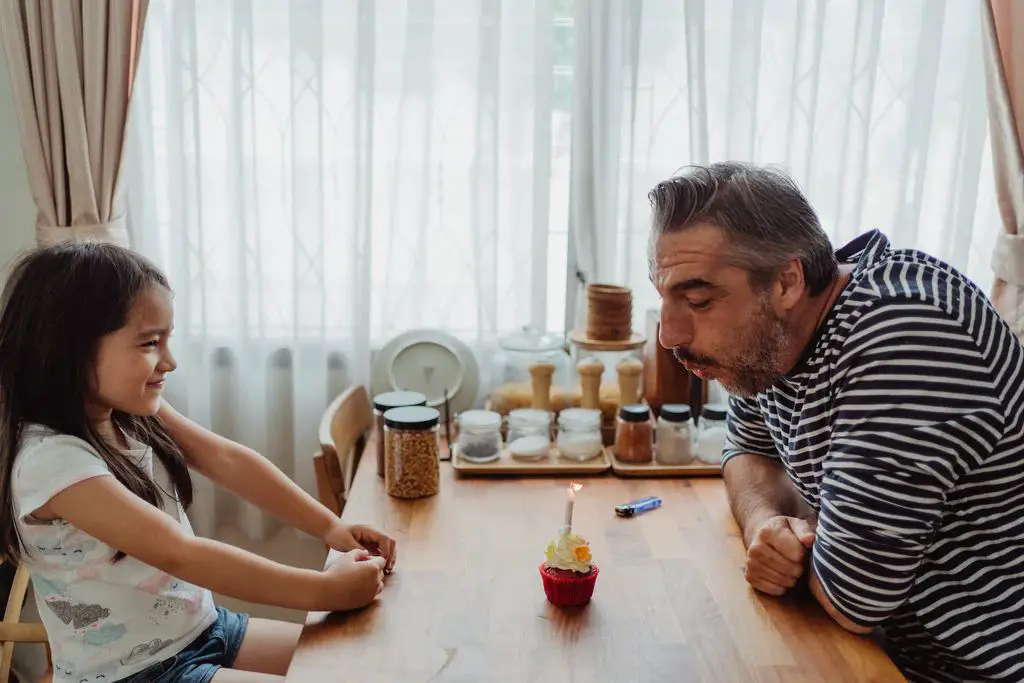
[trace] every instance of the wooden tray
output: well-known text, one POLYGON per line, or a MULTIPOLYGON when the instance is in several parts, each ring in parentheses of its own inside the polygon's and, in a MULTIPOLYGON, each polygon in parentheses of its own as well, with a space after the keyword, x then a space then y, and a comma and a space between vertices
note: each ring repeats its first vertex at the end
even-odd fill
POLYGON ((664 465, 654 462, 642 464, 624 463, 611 455, 613 473, 622 477, 674 477, 697 476, 721 476, 721 466, 696 462, 685 465, 664 465))
POLYGON ((536 460, 521 460, 513 458, 507 450, 503 450, 498 460, 488 463, 473 463, 460 458, 457 445, 453 448, 452 467, 460 475, 470 476, 579 475, 599 475, 611 469, 611 458, 607 448, 603 448, 599 455, 590 460, 581 462, 561 457, 556 447, 551 447, 548 459, 536 460))

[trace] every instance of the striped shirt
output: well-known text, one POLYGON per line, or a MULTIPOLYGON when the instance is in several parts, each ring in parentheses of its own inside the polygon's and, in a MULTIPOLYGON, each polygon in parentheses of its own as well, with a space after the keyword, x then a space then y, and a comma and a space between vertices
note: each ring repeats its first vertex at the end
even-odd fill
POLYGON ((817 536, 811 564, 833 606, 854 624, 883 627, 894 660, 911 681, 1024 681, 1024 348, 977 286, 948 265, 919 251, 892 249, 883 234, 873 230, 837 252, 840 262, 856 262, 854 271, 797 368, 766 391, 750 399, 731 398, 724 461, 744 453, 780 459, 795 487, 818 514, 817 536))

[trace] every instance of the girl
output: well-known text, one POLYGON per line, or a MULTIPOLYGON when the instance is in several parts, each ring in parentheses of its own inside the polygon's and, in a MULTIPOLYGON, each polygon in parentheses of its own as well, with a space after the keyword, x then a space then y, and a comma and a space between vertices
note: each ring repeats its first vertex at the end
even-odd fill
POLYGON ((145 259, 126 249, 99 243, 69 243, 31 253, 14 268, 5 289, 0 317, 0 535, 4 559, 28 566, 52 652, 55 682, 216 683, 283 680, 300 632, 300 625, 249 618, 214 606, 211 591, 248 601, 303 610, 348 610, 370 604, 383 588, 383 576, 395 563, 395 541, 374 529, 343 524, 259 454, 209 432, 178 413, 161 398, 165 377, 177 367, 167 344, 173 325, 171 294, 165 277, 145 259), (185 513, 193 498, 190 468, 346 554, 324 572, 284 566, 217 541, 195 537, 185 513))

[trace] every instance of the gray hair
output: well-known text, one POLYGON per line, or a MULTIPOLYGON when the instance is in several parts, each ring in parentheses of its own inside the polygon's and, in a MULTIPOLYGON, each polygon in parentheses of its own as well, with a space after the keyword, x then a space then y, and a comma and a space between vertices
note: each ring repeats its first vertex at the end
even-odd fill
POLYGON ((661 234, 681 231, 699 222, 706 222, 723 229, 730 244, 730 262, 749 271, 752 285, 759 288, 767 286, 785 264, 793 259, 800 259, 807 288, 811 296, 822 293, 838 275, 838 264, 831 244, 814 210, 793 179, 783 171, 741 162, 728 161, 704 166, 690 166, 677 175, 659 183, 649 194, 653 215, 652 240, 661 234))

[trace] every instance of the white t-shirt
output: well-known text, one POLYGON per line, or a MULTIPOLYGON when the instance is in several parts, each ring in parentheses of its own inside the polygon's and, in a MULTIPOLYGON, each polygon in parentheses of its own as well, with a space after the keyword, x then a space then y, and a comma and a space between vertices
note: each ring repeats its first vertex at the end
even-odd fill
MULTIPOLYGON (((216 613, 210 591, 177 579, 130 556, 112 564, 116 550, 61 519, 42 523, 31 514, 60 492, 77 483, 97 476, 113 476, 95 450, 85 441, 34 425, 25 428, 13 471, 12 490, 19 531, 25 548, 24 564, 30 570, 38 609, 52 649, 54 681, 76 683, 110 683, 138 672, 181 651, 215 621, 216 613)), ((180 523, 183 533, 194 534, 182 506, 168 493, 174 490, 166 470, 148 447, 135 442, 125 456, 133 458, 161 489, 162 510, 180 523)))

